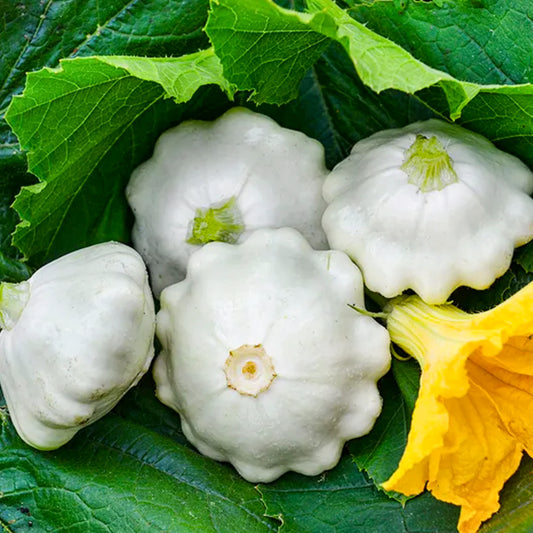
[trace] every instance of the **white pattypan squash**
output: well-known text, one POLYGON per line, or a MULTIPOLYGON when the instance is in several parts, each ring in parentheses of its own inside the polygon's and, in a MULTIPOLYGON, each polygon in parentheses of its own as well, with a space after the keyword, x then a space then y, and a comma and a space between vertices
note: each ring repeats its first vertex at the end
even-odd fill
POLYGON ((483 290, 508 269, 515 248, 533 239, 533 201, 529 195, 533 190, 533 174, 519 159, 498 149, 486 139, 459 126, 433 119, 412 124, 404 128, 381 131, 355 144, 349 157, 335 167, 324 183, 323 193, 328 205, 323 217, 323 226, 332 248, 344 251, 360 266, 367 288, 391 298, 411 287, 427 303, 437 304, 445 302, 456 287, 463 285, 483 290))
POLYGON ((2 283, 0 290, 0 382, 13 423, 21 438, 33 447, 46 450, 58 448, 69 440, 81 429, 105 415, 148 369, 153 355, 153 341, 155 326, 155 313, 146 270, 141 258, 135 250, 119 243, 104 243, 76 251, 51 262, 37 271, 26 281, 16 284, 2 283))
POLYGON ((135 216, 132 238, 135 248, 140 252, 149 268, 152 287, 157 298, 163 288, 184 278, 189 255, 200 246, 211 241, 234 243, 256 228, 289 226, 298 229, 316 249, 328 248, 320 220, 326 205, 320 192, 327 172, 324 161, 324 149, 320 143, 299 132, 283 128, 270 118, 243 108, 233 108, 213 122, 195 120, 187 121, 163 133, 156 144, 153 156, 134 171, 126 190, 127 198, 135 216))
POLYGON ((339 459, 344 441, 367 434, 381 410, 381 400, 376 383, 390 365, 389 338, 386 329, 371 318, 354 312, 347 303, 363 307, 363 286, 360 272, 344 253, 336 251, 315 251, 295 229, 260 229, 241 244, 210 243, 192 255, 186 279, 163 290, 156 331, 163 348, 153 364, 158 398, 180 413, 184 434, 202 453, 217 460, 231 462, 245 479, 255 482, 270 482, 288 470, 314 475, 333 467, 339 459))

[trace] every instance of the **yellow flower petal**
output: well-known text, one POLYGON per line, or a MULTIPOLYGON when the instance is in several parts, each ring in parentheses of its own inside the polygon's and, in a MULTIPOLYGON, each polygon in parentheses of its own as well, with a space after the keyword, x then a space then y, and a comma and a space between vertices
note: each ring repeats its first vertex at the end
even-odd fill
POLYGON ((506 342, 499 357, 487 358, 475 354, 468 360, 468 372, 472 380, 480 384, 490 397, 507 432, 516 440, 520 442, 529 455, 533 456, 533 340, 523 337, 513 337, 506 342))
POLYGON ((419 361, 422 371, 419 395, 414 410, 407 446, 397 470, 383 486, 387 490, 394 490, 409 495, 421 493, 426 485, 436 498, 462 506, 458 528, 461 533, 474 533, 499 507, 499 493, 505 482, 517 469, 524 449, 533 456, 533 341, 529 336, 533 336, 533 284, 531 284, 492 310, 474 315, 467 314, 450 305, 430 306, 415 296, 393 302, 388 324, 391 339, 419 361))
POLYGON ((505 482, 518 469, 523 449, 511 436, 507 434, 498 414, 486 392, 475 383, 471 383, 467 396, 444 401, 450 418, 442 449, 432 456, 427 486, 436 498, 462 506, 459 522, 459 532, 475 532, 484 520, 488 519, 499 507, 499 493, 505 482))

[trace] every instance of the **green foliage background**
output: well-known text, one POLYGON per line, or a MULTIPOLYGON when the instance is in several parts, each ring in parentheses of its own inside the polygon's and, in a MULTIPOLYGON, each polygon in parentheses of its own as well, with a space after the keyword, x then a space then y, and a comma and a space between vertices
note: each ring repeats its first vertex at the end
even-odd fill
MULTIPOLYGON (((71 250, 110 239, 128 242, 132 220, 122 192, 132 169, 149 156, 159 133, 187 118, 214 118, 232 105, 245 105, 270 115, 285 126, 303 131, 324 143, 330 168, 347 155, 354 142, 376 131, 435 116, 449 117, 486 136, 533 167, 533 42, 523 37, 533 34, 533 5, 529 0, 349 1, 309 0, 306 14, 304 2, 253 0, 159 0, 0 0, 0 277, 8 281, 24 279, 36 267, 71 250)), ((38 452, 21 443, 3 409, 0 442, 0 525, 4 531, 97 532, 179 531, 410 532, 454 532, 459 510, 425 494, 409 500, 375 487, 392 473, 404 448, 420 374, 414 362, 396 363, 379 385, 385 402, 383 413, 370 436, 348 443, 340 465, 315 479, 289 474, 273 484, 254 486, 242 480, 230 466, 201 457, 182 437, 178 416, 155 400, 149 375, 105 419, 80 432, 68 445, 54 452, 38 452)), ((486 532, 529 532, 533 527, 532 460, 527 459, 502 492, 502 510, 482 528, 486 532)), ((532 279, 533 257, 531 245, 518 250, 511 270, 487 291, 458 290, 452 298, 470 311, 493 306, 532 279)))

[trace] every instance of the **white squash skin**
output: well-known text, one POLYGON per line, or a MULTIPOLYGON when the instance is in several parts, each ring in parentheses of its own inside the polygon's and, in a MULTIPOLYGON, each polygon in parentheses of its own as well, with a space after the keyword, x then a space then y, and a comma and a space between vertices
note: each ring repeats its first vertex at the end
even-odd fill
POLYGON ((257 228, 289 226, 298 229, 316 249, 327 249, 327 241, 321 226, 321 216, 326 206, 321 193, 327 171, 324 160, 324 149, 320 143, 299 132, 283 128, 270 118, 237 106, 212 122, 194 120, 185 122, 163 133, 156 144, 153 156, 134 171, 126 190, 127 197, 135 217, 132 238, 135 248, 140 252, 148 266, 154 295, 158 297, 163 288, 184 278, 189 255, 200 246, 187 243, 189 228, 198 208, 204 209, 236 197, 245 228, 242 238, 257 228))
POLYGON ((444 303, 455 288, 464 285, 478 289, 485 289, 508 269, 515 248, 533 239, 533 200, 528 196, 533 190, 533 173, 518 159, 495 148, 489 141, 460 127, 435 120, 412 124, 403 129, 380 132, 356 144, 350 156, 334 168, 324 183, 323 193, 328 204, 322 222, 331 247, 344 251, 361 267, 367 288, 392 298, 410 287, 430 304, 444 303), (459 181, 439 191, 422 192, 414 185, 407 182, 407 176, 400 168, 404 160, 404 152, 415 139, 416 132, 429 137, 436 135, 451 157, 459 181))
POLYGON ((184 434, 202 453, 218 460, 231 462, 245 479, 254 482, 270 482, 289 469, 312 476, 332 467, 338 462, 344 442, 367 433, 381 410, 381 402, 376 383, 390 366, 389 339, 386 329, 369 317, 360 315, 348 307, 347 302, 363 307, 363 288, 359 270, 344 253, 314 251, 294 229, 258 230, 241 245, 210 243, 192 255, 186 279, 164 290, 161 295, 161 309, 157 316, 157 333, 163 348, 153 364, 158 398, 180 413, 184 434), (244 344, 261 344, 271 358, 276 375, 269 388, 255 396, 246 396, 228 387, 223 368, 230 351, 244 344))
POLYGON ((0 380, 12 420, 21 438, 33 447, 45 450, 58 448, 69 440, 81 429, 105 415, 147 371, 153 356, 153 338, 155 326, 155 312, 145 267, 140 256, 133 249, 118 243, 105 243, 76 251, 44 266, 29 279, 30 297, 14 327, 0 332, 0 380))

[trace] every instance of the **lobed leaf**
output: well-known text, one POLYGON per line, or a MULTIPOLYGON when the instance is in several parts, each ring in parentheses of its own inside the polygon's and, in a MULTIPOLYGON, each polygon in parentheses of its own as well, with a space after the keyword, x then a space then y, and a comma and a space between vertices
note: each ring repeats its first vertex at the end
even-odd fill
POLYGON ((243 0, 232 1, 224 0, 211 0, 211 11, 205 29, 224 68, 224 75, 238 86, 239 90, 252 92, 251 99, 257 103, 283 104, 296 97, 301 80, 306 72, 330 44, 324 35, 311 30, 306 23, 306 15, 282 8, 269 1, 247 2, 243 0))
POLYGON ((320 476, 307 478, 293 474, 286 475, 274 485, 258 485, 269 516, 279 518, 283 521, 282 532, 333 533, 344 531, 383 533, 419 533, 436 530, 440 533, 455 533, 459 509, 451 505, 435 500, 427 493, 408 501, 404 506, 377 489, 365 475, 357 470, 349 456, 344 456, 337 468, 320 476))
POLYGON ((55 67, 61 58, 99 54, 132 54, 162 56, 176 56, 208 46, 208 41, 202 29, 207 17, 208 0, 147 0, 139 3, 126 0, 111 0, 103 3, 95 0, 22 0, 15 2, 11 0, 0 0, 0 117, 0 180, 10 184, 0 192, 0 205, 2 232, 0 250, 0 279, 17 281, 30 275, 28 267, 20 261, 20 254, 2 234, 12 234, 19 219, 10 207, 20 187, 36 182, 35 177, 27 173, 26 161, 15 136, 5 121, 4 114, 13 96, 22 92, 26 78, 26 73, 40 69, 45 66, 55 67))
POLYGON ((252 6, 245 0, 211 0, 211 11, 206 30, 223 66, 225 76, 240 89, 252 91, 252 99, 256 102, 282 103, 295 96, 295 87, 315 58, 308 50, 313 42, 325 46, 320 36, 326 37, 341 44, 350 58, 362 82, 377 93, 392 89, 415 95, 438 114, 456 120, 461 118, 461 123, 494 141, 532 165, 533 109, 533 85, 526 83, 519 85, 485 85, 459 80, 447 73, 428 66, 414 57, 406 50, 392 41, 374 32, 353 18, 331 0, 308 0, 309 13, 300 13, 280 8, 269 0, 257 0, 252 6), (274 41, 278 33, 289 27, 299 38, 293 42, 285 41, 280 48, 274 41), (286 76, 286 70, 280 69, 279 56, 290 57, 291 77, 286 76), (265 12, 276 21, 275 25, 265 24, 265 12), (230 29, 234 33, 231 41, 227 37, 230 29))
MULTIPOLYGON (((172 96, 176 102, 186 102, 203 86, 214 84, 227 91, 231 91, 211 50, 207 50, 178 58, 151 60, 143 58, 104 57, 79 58, 62 61, 59 70, 46 69, 30 74, 24 94, 13 99, 6 117, 28 155, 29 170, 41 179, 40 183, 23 188, 13 205, 22 219, 13 237, 14 244, 37 264, 42 264, 74 249, 105 240, 129 241, 130 214, 122 194, 132 169, 150 155, 158 135, 183 117, 185 111, 167 98, 172 96)), ((215 104, 222 105, 228 100, 218 97, 215 104)))
POLYGON ((499 0, 484 0, 480 2, 472 0, 431 2, 425 1, 411 1, 401 10, 394 0, 383 0, 372 2, 361 0, 350 0, 345 2, 351 7, 346 11, 354 18, 371 30, 393 41, 412 54, 416 59, 457 79, 483 85, 492 84, 509 85, 533 82, 533 73, 531 66, 533 59, 533 48, 524 36, 532 34, 531 3, 527 0, 516 0, 510 3, 499 0))
POLYGON ((246 531, 264 533, 278 530, 278 523, 264 516, 264 507, 254 487, 243 480, 228 466, 215 463, 165 436, 151 431, 133 421, 112 414, 80 433, 62 449, 50 453, 31 449, 19 439, 9 421, 3 417, 0 439, 0 514, 5 531, 55 532, 136 533, 142 531, 202 531, 209 532, 232 531, 236 523, 246 531))

